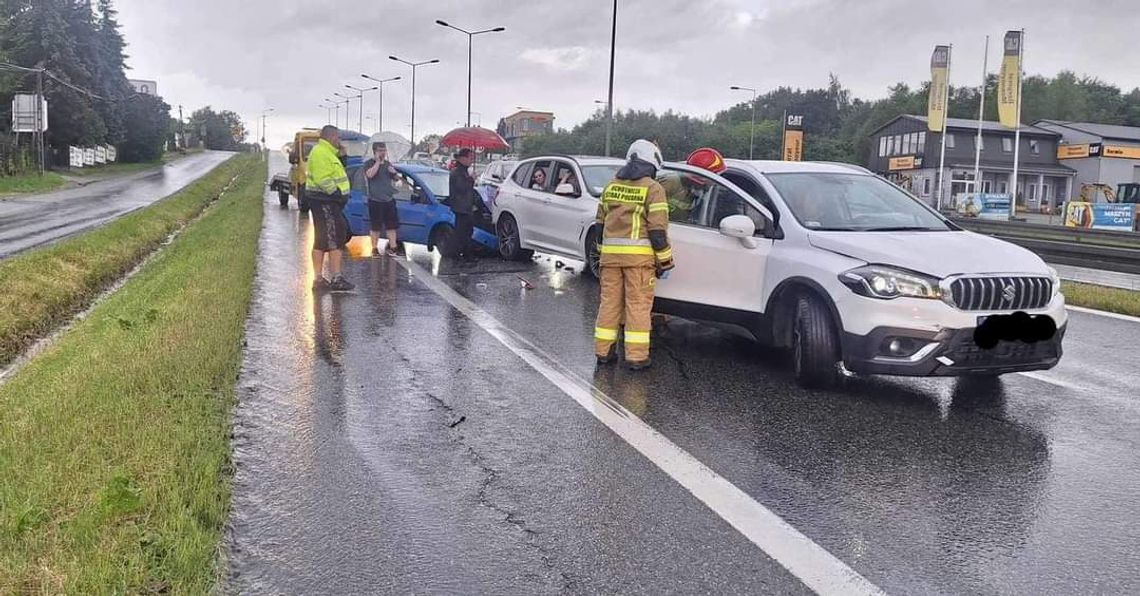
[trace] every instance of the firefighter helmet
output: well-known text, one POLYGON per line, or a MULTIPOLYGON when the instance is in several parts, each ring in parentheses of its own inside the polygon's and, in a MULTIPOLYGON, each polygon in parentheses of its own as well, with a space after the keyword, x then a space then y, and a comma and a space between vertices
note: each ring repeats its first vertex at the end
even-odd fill
POLYGON ((724 171, 726 167, 723 157, 718 151, 712 148, 703 147, 693 151, 687 158, 686 163, 689 165, 702 168, 718 174, 724 171))
POLYGON ((663 167, 663 158, 659 148, 655 144, 650 141, 642 139, 638 139, 631 144, 627 152, 626 160, 638 159, 652 164, 655 168, 660 169, 663 167))

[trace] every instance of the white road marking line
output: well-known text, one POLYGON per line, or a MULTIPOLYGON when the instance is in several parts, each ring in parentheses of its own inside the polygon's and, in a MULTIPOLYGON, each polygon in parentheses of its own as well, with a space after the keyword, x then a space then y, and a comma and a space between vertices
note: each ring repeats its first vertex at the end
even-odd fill
POLYGON ((689 492, 812 590, 821 595, 883 594, 882 590, 764 506, 641 420, 589 382, 559 363, 553 356, 503 325, 498 320, 415 263, 399 259, 400 265, 552 383, 689 492))
POLYGON ((1068 305, 1065 307, 1069 310, 1082 313, 1096 315, 1118 319, 1140 324, 1140 317, 1116 313, 1077 306, 1068 305))
POLYGON ((1088 391, 1089 389, 1073 383, 1053 378, 1037 372, 1021 372, 1020 375, 1033 379, 1060 387, 1076 391, 1088 391))

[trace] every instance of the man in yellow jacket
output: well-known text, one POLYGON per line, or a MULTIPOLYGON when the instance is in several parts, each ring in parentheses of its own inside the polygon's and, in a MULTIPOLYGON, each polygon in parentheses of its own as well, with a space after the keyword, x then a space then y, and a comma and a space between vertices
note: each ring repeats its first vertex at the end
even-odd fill
POLYGON ((597 361, 602 365, 616 360, 616 345, 620 326, 624 323, 624 340, 626 363, 632 370, 640 370, 650 366, 650 345, 651 315, 657 278, 666 277, 674 265, 668 238, 669 208, 664 189, 655 179, 657 171, 664 165, 658 146, 647 140, 636 140, 627 151, 627 163, 604 189, 597 213, 597 222, 602 228, 600 236, 601 298, 595 331, 597 361))
POLYGON ((330 124, 321 128, 321 138, 311 151, 308 159, 305 195, 310 206, 314 230, 314 242, 312 257, 315 276, 314 290, 350 291, 356 287, 341 276, 342 251, 349 238, 348 223, 342 212, 350 197, 350 183, 339 155, 340 142, 338 129, 330 124), (323 268, 326 253, 328 257, 328 266, 332 282, 324 277, 323 268))

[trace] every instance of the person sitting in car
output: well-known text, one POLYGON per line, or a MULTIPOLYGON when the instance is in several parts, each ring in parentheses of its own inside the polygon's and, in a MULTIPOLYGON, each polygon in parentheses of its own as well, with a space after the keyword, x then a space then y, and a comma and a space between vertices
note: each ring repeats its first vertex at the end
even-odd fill
POLYGON ((546 175, 544 170, 538 168, 532 176, 532 181, 531 188, 535 190, 545 190, 546 186, 546 175))

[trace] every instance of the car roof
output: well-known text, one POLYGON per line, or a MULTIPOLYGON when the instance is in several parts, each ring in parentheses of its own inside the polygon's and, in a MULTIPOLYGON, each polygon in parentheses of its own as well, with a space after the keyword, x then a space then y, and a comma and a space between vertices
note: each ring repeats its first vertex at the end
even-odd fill
POLYGON ((792 173, 851 173, 867 175, 874 175, 870 171, 859 165, 835 162, 788 161, 766 160, 753 160, 725 159, 726 165, 751 170, 763 174, 792 173))
POLYGON ((625 161, 624 159, 610 157, 579 155, 557 154, 545 154, 529 157, 521 161, 530 161, 546 159, 566 159, 576 162, 579 166, 598 165, 624 165, 625 161))
POLYGON ((420 164, 410 163, 397 163, 393 165, 398 169, 407 173, 418 174, 438 172, 448 173, 448 170, 436 167, 425 166, 420 164))

